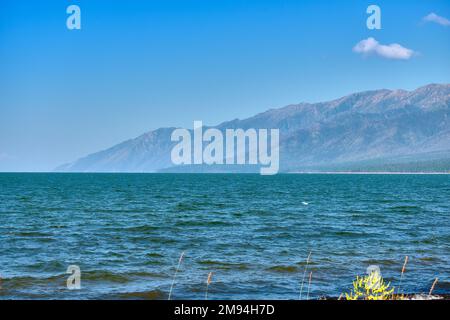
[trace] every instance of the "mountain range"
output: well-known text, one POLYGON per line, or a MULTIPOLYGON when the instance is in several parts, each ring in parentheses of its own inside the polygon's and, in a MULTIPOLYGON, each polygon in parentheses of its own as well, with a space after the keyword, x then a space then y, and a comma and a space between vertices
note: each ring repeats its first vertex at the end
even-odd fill
MULTIPOLYGON (((353 171, 450 171, 450 84, 431 84, 412 91, 400 90, 377 90, 355 93, 329 102, 293 104, 279 109, 272 109, 243 120, 236 119, 213 127, 223 131, 227 129, 263 129, 278 128, 280 132, 280 172, 353 171)), ((175 128, 160 128, 123 142, 105 150, 88 155, 71 163, 62 165, 54 170, 61 172, 228 172, 255 171, 259 169, 251 166, 207 165, 174 166, 171 161, 170 153, 176 142, 171 142, 171 134, 175 128)))

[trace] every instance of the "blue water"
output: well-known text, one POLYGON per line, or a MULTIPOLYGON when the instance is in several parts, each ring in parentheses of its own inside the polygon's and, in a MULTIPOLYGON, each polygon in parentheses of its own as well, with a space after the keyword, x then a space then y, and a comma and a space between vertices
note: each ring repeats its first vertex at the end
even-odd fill
MULTIPOLYGON (((364 274, 369 265, 378 265, 385 279, 398 287, 404 258, 408 254, 409 260, 401 287, 403 291, 413 293, 428 292, 435 277, 439 278, 435 292, 450 294, 450 175, 281 175, 270 177, 255 175, 133 174, 0 174, 0 267, 1 281, 0 298, 41 299, 55 298, 68 299, 90 298, 111 299, 167 299, 175 270, 181 251, 185 253, 172 293, 174 299, 204 299, 208 272, 214 272, 208 295, 210 299, 298 299, 306 257, 312 251, 308 274, 313 271, 309 297, 336 296, 349 289, 355 276, 364 274), (81 269, 81 290, 70 291, 66 287, 68 265, 78 265, 81 269)), ((306 298, 308 284, 303 289, 306 298)))

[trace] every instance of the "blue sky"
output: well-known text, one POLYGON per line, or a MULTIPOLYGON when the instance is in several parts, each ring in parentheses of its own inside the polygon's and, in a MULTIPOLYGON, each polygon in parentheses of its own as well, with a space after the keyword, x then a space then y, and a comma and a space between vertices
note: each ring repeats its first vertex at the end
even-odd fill
POLYGON ((0 171, 47 171, 62 163, 67 162, 162 126, 191 127, 194 120, 201 120, 206 124, 216 124, 226 120, 249 117, 259 112, 293 103, 329 100, 353 92, 370 89, 412 89, 430 83, 450 83, 450 26, 432 21, 425 23, 422 19, 432 12, 450 20, 450 4, 449 0, 383 1, 340 0, 307 1, 291 0, 226 0, 99 1, 42 1, 1 0, 0 5, 0 171), (354 46, 368 38, 376 39, 378 48, 396 43, 413 52, 409 59, 393 59, 373 52, 369 55, 353 51, 354 46), (366 26, 366 7, 375 3, 382 9, 382 30, 368 30, 366 26), (81 7, 82 30, 66 29, 66 8, 73 3, 81 7))

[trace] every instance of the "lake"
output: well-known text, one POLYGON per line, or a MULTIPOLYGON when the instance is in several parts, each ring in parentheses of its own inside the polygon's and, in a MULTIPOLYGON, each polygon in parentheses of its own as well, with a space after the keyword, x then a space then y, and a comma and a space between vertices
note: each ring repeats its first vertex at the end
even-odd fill
POLYGON ((302 297, 318 298, 324 296, 338 296, 349 289, 356 275, 364 275, 369 266, 378 266, 384 278, 397 288, 400 284, 400 276, 405 256, 410 256, 400 289, 407 293, 428 292, 435 278, 439 278, 435 293, 450 294, 450 175, 379 175, 299 174, 268 176, 248 174, 72 174, 34 173, 1 173, 0 178, 0 270, 1 280, 0 299, 167 299, 180 254, 185 253, 172 290, 172 299, 204 299, 208 274, 213 273, 208 292, 208 299, 298 299, 307 256, 311 252, 306 279, 312 271, 311 285, 305 280, 302 297), (81 290, 68 290, 66 286, 68 265, 77 265, 81 270, 81 290))

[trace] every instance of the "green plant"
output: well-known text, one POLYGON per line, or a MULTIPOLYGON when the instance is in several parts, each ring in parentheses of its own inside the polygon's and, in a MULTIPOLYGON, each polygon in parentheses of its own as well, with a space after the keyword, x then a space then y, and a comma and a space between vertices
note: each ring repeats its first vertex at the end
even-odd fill
POLYGON ((353 288, 350 293, 345 293, 346 300, 387 300, 393 298, 394 287, 390 288, 390 283, 386 283, 378 272, 373 272, 368 275, 364 277, 357 276, 356 280, 353 283, 353 288))

